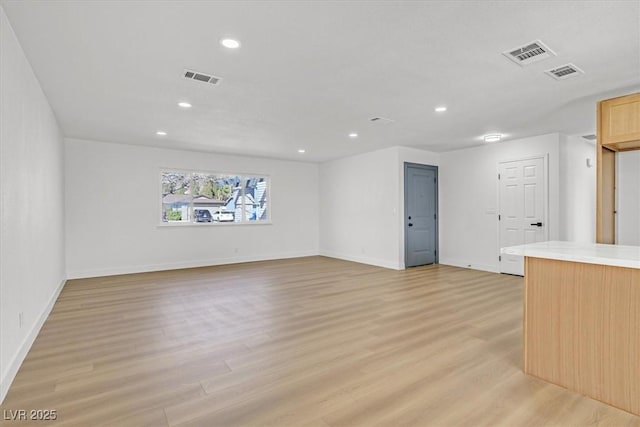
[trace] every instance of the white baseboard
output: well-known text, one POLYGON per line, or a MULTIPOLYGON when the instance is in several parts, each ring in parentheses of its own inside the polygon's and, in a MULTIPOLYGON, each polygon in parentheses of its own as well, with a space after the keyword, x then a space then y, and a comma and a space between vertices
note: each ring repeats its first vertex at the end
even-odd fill
POLYGON ((19 349, 11 360, 7 369, 0 380, 0 404, 2 403, 20 367, 42 327, 49 315, 56 301, 66 282, 64 278, 57 287, 47 304, 43 309, 40 315, 21 343, 19 349))
POLYGON ((384 260, 362 256, 354 256, 342 253, 335 252, 331 251, 320 250, 320 255, 328 257, 365 264, 377 266, 390 269, 399 270, 404 268, 397 262, 393 262, 388 260, 384 260))
POLYGON ((467 268, 495 273, 499 273, 497 266, 481 264, 472 263, 450 258, 442 258, 439 260, 439 264, 440 264, 458 267, 467 268))
POLYGON ((230 257, 169 263, 115 267, 111 268, 68 271, 68 279, 76 279, 108 276, 126 274, 140 273, 171 270, 187 268, 193 268, 240 263, 305 257, 318 255, 318 251, 302 251, 300 252, 292 252, 264 255, 237 257, 230 257))

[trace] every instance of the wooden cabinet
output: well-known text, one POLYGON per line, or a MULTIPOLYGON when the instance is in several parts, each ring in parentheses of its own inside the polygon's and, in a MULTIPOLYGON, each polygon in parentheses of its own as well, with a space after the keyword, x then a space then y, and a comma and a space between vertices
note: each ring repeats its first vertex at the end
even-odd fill
POLYGON ((531 257, 525 257, 525 291, 523 361, 525 373, 588 396, 640 416, 640 309, 640 269, 531 257))
POLYGON ((596 239, 598 243, 615 244, 615 171, 616 159, 615 152, 635 150, 640 149, 640 92, 616 98, 605 100, 598 102, 597 139, 598 137, 597 152, 596 239))
POLYGON ((602 101, 599 102, 599 119, 600 125, 598 138, 601 145, 615 151, 623 151, 640 149, 640 93, 625 96, 602 101))

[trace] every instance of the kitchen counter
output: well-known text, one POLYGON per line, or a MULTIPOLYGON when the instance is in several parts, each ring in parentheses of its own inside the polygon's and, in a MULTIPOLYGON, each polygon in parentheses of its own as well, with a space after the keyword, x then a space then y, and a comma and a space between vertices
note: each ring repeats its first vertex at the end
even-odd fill
POLYGON ((525 271, 523 341, 523 369, 525 373, 588 396, 640 416, 640 322, 640 247, 551 241, 504 248, 500 251, 504 254, 525 256, 525 271))
POLYGON ((631 246, 589 243, 582 243, 558 241, 549 241, 504 248, 500 249, 502 254, 516 255, 539 258, 603 265, 640 269, 640 246, 631 246))

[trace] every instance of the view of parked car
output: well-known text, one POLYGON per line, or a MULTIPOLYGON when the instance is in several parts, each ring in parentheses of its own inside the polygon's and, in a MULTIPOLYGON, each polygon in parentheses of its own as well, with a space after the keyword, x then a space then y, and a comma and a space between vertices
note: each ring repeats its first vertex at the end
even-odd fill
POLYGON ((213 221, 218 222, 233 222, 234 220, 234 213, 229 211, 219 210, 214 212, 212 217, 213 221))
POLYGON ((195 222, 212 222, 212 216, 209 210, 207 209, 195 209, 194 212, 194 216, 195 222))

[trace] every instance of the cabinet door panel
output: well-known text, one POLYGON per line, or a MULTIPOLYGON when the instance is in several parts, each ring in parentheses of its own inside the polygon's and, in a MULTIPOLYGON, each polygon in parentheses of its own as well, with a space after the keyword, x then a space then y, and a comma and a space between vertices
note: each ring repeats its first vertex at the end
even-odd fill
POLYGON ((600 141, 602 145, 607 146, 615 150, 627 150, 635 148, 640 148, 640 93, 602 101, 600 106, 601 118, 601 130, 600 141), (636 144, 631 143, 635 140, 636 144))

